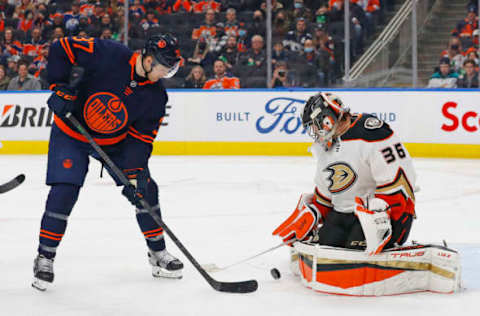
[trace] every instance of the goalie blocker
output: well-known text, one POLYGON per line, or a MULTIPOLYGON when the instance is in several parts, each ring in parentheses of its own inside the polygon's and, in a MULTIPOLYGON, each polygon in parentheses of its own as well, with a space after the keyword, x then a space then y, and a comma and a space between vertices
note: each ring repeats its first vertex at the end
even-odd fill
POLYGON ((363 251, 338 248, 311 244, 303 242, 295 242, 294 248, 297 255, 292 255, 292 260, 299 260, 295 266, 299 269, 302 282, 305 286, 319 292, 342 295, 361 296, 375 296, 394 295, 428 291, 447 294, 458 292, 461 288, 461 276, 460 255, 454 250, 445 247, 434 245, 415 245, 391 249, 374 256, 369 256, 363 251))

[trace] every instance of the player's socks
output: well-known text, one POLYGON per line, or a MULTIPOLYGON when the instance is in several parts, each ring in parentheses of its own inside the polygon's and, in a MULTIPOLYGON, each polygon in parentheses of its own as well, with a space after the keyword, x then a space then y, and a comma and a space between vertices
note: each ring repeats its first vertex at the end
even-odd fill
POLYGON ((156 251, 148 250, 148 256, 149 262, 152 266, 152 275, 155 277, 161 277, 178 279, 182 278, 183 264, 179 259, 173 256, 165 249, 164 250, 155 252, 156 251))

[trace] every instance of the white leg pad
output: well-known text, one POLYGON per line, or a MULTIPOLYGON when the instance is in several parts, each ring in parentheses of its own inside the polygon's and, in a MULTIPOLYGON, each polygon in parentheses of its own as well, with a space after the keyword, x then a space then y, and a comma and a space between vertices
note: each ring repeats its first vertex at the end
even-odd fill
POLYGON ((453 293, 461 290, 461 274, 460 255, 454 250, 442 246, 432 245, 416 245, 388 250, 373 256, 369 256, 363 251, 323 246, 298 242, 293 245, 298 252, 302 283, 306 286, 320 292, 336 294, 359 296, 377 296, 403 294, 428 291, 439 293, 453 293))

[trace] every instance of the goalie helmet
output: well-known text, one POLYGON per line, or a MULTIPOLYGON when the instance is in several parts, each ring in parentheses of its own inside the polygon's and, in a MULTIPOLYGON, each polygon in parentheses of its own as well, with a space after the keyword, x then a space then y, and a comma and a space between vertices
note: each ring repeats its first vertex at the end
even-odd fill
POLYGON ((309 135, 316 141, 324 145, 327 151, 332 146, 336 139, 336 133, 339 121, 342 119, 345 113, 349 113, 349 109, 345 107, 343 103, 339 97, 333 94, 321 92, 309 98, 305 105, 302 115, 302 123, 305 129, 307 129, 309 135))
POLYGON ((181 61, 179 48, 178 47, 178 41, 176 37, 168 33, 161 35, 154 35, 149 38, 146 42, 142 53, 143 58, 147 56, 153 56, 156 63, 160 64, 164 66, 168 69, 168 74, 163 78, 169 78, 173 77, 178 70, 181 61))

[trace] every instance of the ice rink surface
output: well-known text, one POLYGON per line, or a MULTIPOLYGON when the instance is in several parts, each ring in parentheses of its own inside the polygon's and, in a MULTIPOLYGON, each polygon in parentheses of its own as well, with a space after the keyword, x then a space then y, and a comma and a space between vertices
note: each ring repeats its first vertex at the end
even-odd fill
MULTIPOLYGON (((216 292, 210 287, 167 237, 167 248, 185 262, 184 278, 180 280, 153 279, 146 257, 146 247, 136 222, 134 210, 120 194, 120 189, 114 186, 108 175, 99 179, 99 163, 92 160, 86 183, 72 214, 55 262, 55 282, 47 292, 42 293, 31 288, 32 264, 36 251, 40 221, 48 191, 45 181, 46 156, 0 156, 0 183, 6 182, 21 172, 27 175, 26 182, 13 191, 0 195, 0 315, 163 315, 168 316, 201 315, 209 316, 222 315, 403 315, 479 315, 480 289, 480 160, 414 159, 421 191, 417 195, 416 219, 409 240, 439 243, 445 239, 451 248, 459 250, 462 256, 464 292, 448 295, 425 293, 389 297, 367 298, 346 297, 320 294, 304 287, 288 270, 288 249, 281 248, 243 265, 211 275, 217 280, 228 281, 258 279, 259 290, 251 294, 229 294, 216 292), (281 280, 273 280, 268 271, 275 266, 282 274, 281 280)), ((309 157, 164 157, 154 156, 151 161, 151 172, 159 184, 162 212, 165 221, 201 264, 212 263, 223 266, 274 246, 280 241, 270 235, 273 229, 291 213, 301 192, 312 192, 315 162, 309 157)))

